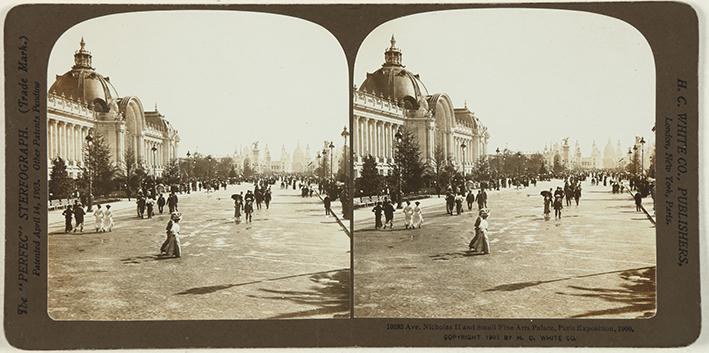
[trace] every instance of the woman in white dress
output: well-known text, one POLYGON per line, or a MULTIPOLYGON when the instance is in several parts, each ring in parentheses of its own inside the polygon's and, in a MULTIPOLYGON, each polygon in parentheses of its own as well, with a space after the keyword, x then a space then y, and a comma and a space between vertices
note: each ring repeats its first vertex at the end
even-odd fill
POLYGON ((488 235, 488 223, 487 219, 489 215, 489 210, 486 208, 484 208, 479 210, 479 215, 475 222, 475 234, 474 238, 470 241, 469 248, 471 252, 482 254, 490 254, 490 249, 488 235))
POLYGON ((180 227, 179 221, 181 220, 181 214, 178 212, 173 212, 171 215, 171 225, 169 226, 167 243, 165 247, 165 255, 167 256, 179 258, 181 255, 181 246, 179 237, 180 227))
POLYGON ((95 228, 96 232, 103 232, 105 231, 104 224, 104 212, 101 208, 101 204, 96 204, 97 208, 96 209, 93 213, 95 220, 95 228))
POLYGON ((111 207, 110 205, 106 205, 106 209, 104 212, 103 222, 104 224, 105 230, 107 230, 111 232, 114 225, 112 214, 111 207))
POLYGON ((413 208, 411 205, 410 201, 406 200, 406 205, 403 210, 404 215, 405 227, 406 229, 413 228, 412 218, 414 213, 413 208))
POLYGON ((413 212, 412 229, 413 227, 417 228, 421 228, 421 227, 423 223, 423 217, 421 208, 419 207, 420 203, 420 202, 416 201, 414 206, 413 208, 413 212))

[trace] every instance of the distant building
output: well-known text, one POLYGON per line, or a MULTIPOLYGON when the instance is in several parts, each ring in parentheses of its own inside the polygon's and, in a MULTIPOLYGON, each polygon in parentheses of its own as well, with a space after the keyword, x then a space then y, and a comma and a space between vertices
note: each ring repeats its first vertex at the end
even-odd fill
POLYGON ((562 143, 555 143, 545 146, 543 154, 546 165, 552 168, 554 164, 554 159, 558 158, 562 166, 571 170, 581 170, 600 169, 604 167, 600 156, 600 152, 596 145, 595 140, 593 143, 591 153, 587 155, 583 155, 582 150, 578 141, 576 141, 573 149, 573 153, 571 153, 571 148, 568 142, 568 138, 564 138, 562 143))

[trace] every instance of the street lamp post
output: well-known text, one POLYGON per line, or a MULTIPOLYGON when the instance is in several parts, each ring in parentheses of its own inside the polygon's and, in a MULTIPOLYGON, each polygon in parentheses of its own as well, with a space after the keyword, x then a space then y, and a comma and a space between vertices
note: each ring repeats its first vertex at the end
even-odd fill
MULTIPOLYGON (((402 207, 402 174, 401 165, 397 163, 398 175, 398 186, 397 205, 397 209, 401 209, 402 207)), ((397 142, 397 149, 400 149, 403 135, 402 136, 401 132, 399 128, 394 136, 397 142)))
MULTIPOLYGON (((630 165, 631 161, 634 165, 634 161, 632 157, 632 150, 630 147, 628 150, 628 162, 630 165)), ((633 168, 634 170, 634 166, 633 164, 633 168)))
POLYGON ((89 188, 88 192, 87 201, 88 212, 92 212, 92 201, 93 203, 92 187, 93 171, 91 159, 92 155, 93 138, 91 134, 88 134, 85 139, 88 147, 87 150, 87 159, 88 157, 87 166, 89 188))
POLYGON ((191 161, 190 157, 191 155, 188 149, 186 156, 187 156, 186 176, 187 182, 187 193, 189 194, 191 190, 192 185, 191 184, 190 175, 191 161))
MULTIPOLYGON (((347 142, 349 134, 346 127, 344 127, 341 135, 343 138, 343 158, 344 160, 342 165, 344 169, 343 173, 345 182, 343 187, 346 189, 342 196, 349 195, 349 199, 352 199, 352 195, 349 188, 349 183, 348 172, 349 164, 347 158, 347 142)), ((343 219, 350 219, 350 202, 344 202, 343 205, 343 219)), ((343 197, 341 197, 342 202, 343 197)))
POLYGON ((153 144, 151 150, 153 153, 153 195, 155 195, 157 188, 157 183, 156 164, 156 155, 157 149, 156 144, 153 144))
POLYGON ((212 157, 213 156, 209 155, 207 157, 208 166, 207 164, 207 182, 210 183, 211 183, 211 173, 212 157))
POLYGON ((465 154, 466 146, 465 142, 462 142, 460 146, 462 150, 462 158, 463 174, 464 179, 466 174, 466 173, 465 154))
POLYGON ((644 175, 644 145, 646 141, 641 137, 640 141, 639 141, 641 145, 641 176, 644 175))
POLYGON ((500 166, 500 151, 499 147, 495 149, 497 150, 496 151, 497 167, 496 174, 495 178, 497 179, 495 183, 499 182, 500 166))
POLYGON ((334 180, 333 163, 333 154, 334 156, 333 150, 335 146, 334 146, 333 142, 331 142, 328 147, 330 148, 330 174, 331 180, 334 180))
POLYGON ((155 144, 154 143, 151 149, 151 150, 153 153, 153 176, 155 180, 157 180, 156 169, 156 156, 157 148, 155 144))
POLYGON ((637 164, 637 159, 636 157, 638 148, 637 144, 633 146, 633 170, 636 175, 638 171, 637 164))
POLYGON ((321 159, 322 157, 320 153, 321 152, 317 152, 317 156, 316 157, 318 161, 318 168, 320 173, 322 174, 322 170, 323 168, 321 159))

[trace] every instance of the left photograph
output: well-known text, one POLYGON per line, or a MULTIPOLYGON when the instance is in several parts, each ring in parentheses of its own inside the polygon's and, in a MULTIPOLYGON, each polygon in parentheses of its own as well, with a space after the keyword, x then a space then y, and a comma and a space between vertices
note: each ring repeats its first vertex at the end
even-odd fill
POLYGON ((159 11, 112 15, 84 21, 67 30, 56 42, 49 60, 47 76, 47 149, 49 186, 48 223, 48 315, 55 320, 202 320, 350 318, 350 222, 347 216, 351 200, 346 185, 349 173, 349 96, 347 60, 337 40, 321 26, 298 18, 269 14, 225 11, 159 11))

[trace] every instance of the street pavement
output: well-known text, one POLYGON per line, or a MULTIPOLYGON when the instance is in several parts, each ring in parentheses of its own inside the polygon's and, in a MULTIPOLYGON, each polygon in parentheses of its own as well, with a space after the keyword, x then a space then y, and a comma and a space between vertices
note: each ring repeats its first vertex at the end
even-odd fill
POLYGON ((180 198, 182 258, 159 258, 159 248, 165 237, 165 227, 169 219, 168 211, 151 219, 137 219, 135 208, 126 203, 114 211, 115 228, 111 233, 93 233, 93 216, 88 214, 84 233, 63 234, 63 221, 50 221, 48 261, 48 313, 55 320, 155 320, 345 318, 349 317, 349 291, 350 239, 333 217, 324 215, 322 203, 317 197, 301 198, 299 190, 282 190, 274 184, 271 209, 255 210, 252 224, 234 224, 231 194, 252 189, 253 185, 241 184, 216 192, 199 192, 180 198))
POLYGON ((396 210, 394 230, 374 230, 374 219, 370 208, 355 210, 354 257, 354 293, 355 317, 480 318, 626 318, 649 317, 655 314, 655 227, 644 213, 635 211, 634 201, 629 194, 612 194, 609 187, 593 186, 585 181, 580 206, 564 206, 562 220, 547 220, 543 219, 543 202, 540 191, 563 185, 563 181, 556 180, 520 190, 508 189, 488 192, 491 255, 474 255, 468 252, 468 244, 474 235, 474 222, 477 215, 477 205, 459 216, 446 215, 444 197, 421 200, 425 222, 422 229, 404 230, 402 210, 396 210))

